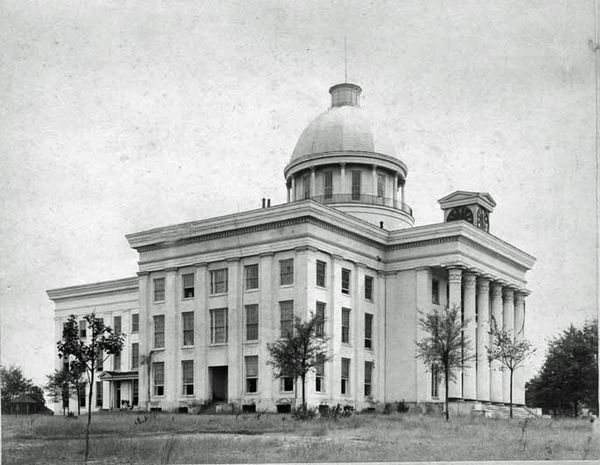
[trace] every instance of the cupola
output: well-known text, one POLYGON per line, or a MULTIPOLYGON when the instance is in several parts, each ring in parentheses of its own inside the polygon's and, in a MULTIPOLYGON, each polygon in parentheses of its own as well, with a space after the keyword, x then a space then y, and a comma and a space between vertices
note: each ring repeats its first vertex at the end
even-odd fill
POLYGON ((489 233, 489 217, 496 205, 495 202, 489 193, 474 192, 466 191, 456 191, 438 200, 444 215, 444 222, 456 221, 463 220, 489 233))

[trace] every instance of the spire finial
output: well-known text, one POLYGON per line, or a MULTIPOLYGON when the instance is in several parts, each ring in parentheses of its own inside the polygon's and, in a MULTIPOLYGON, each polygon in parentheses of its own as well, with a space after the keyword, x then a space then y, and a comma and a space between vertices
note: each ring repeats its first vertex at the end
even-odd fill
POLYGON ((348 36, 344 35, 344 56, 345 74, 345 78, 344 82, 346 83, 348 82, 347 73, 347 37, 348 36))

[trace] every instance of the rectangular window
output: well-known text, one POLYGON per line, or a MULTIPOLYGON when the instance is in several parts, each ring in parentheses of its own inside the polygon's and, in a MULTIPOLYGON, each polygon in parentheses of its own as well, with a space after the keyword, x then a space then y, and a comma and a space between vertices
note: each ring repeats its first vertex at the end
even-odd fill
POLYGON ((78 404, 81 408, 86 406, 86 384, 81 382, 80 386, 78 400, 78 404))
POLYGON ((283 377, 282 380, 282 390, 285 392, 290 392, 294 390, 294 379, 291 377, 283 377))
POLYGON ((183 346, 194 346, 194 312, 183 312, 182 315, 183 339, 183 346))
POLYGON ((359 171, 352 171, 352 177, 351 192, 352 200, 360 200, 361 192, 361 172, 359 171))
POLYGON ((284 301, 280 303, 280 326, 281 330, 280 335, 281 337, 285 337, 289 334, 293 334, 293 301, 284 301))
POLYGON ((121 358, 120 354, 117 354, 113 355, 113 369, 116 371, 120 371, 121 369, 121 358))
POLYGON ((432 283, 432 303, 434 304, 438 304, 440 303, 439 296, 439 281, 433 278, 432 283))
POLYGON ((138 369, 139 367, 139 344, 137 343, 132 343, 131 348, 131 366, 132 370, 134 369, 138 369))
POLYGON ((368 300, 373 300, 373 277, 369 276, 365 276, 364 280, 365 292, 365 299, 368 300))
POLYGON ((372 335, 373 319, 373 315, 371 314, 366 313, 365 316, 365 338, 364 347, 367 349, 372 349, 373 347, 372 335))
POLYGON ((131 332, 134 333, 138 333, 139 331, 139 314, 132 314, 131 327, 131 332))
POLYGON ((195 294, 195 287, 194 282, 195 276, 193 272, 188 274, 182 274, 183 288, 183 298, 193 298, 195 294))
POLYGON ((259 288, 259 275, 258 264, 251 264, 253 265, 248 265, 244 267, 245 275, 245 282, 246 290, 251 290, 259 288))
POLYGON ((431 372, 431 396, 436 399, 439 395, 439 369, 437 365, 432 365, 431 372))
POLYGON ((377 177, 377 197, 380 198, 384 198, 385 196, 385 176, 382 174, 378 174, 377 177))
POLYGON ((322 356, 317 358, 315 369, 315 392, 324 392, 325 388, 324 379, 324 372, 325 374, 324 365, 324 360, 322 356))
POLYGON ((158 396, 164 396, 164 362, 155 362, 152 364, 153 378, 153 395, 158 396))
POLYGON ((294 259, 288 259, 279 261, 280 267, 280 285, 289 285, 293 284, 294 274, 294 259))
POLYGON ((350 341, 349 335, 350 331, 350 309, 346 308, 342 308, 342 331, 341 342, 344 343, 349 343, 350 341))
POLYGON ((96 381, 96 407, 98 408, 102 408, 103 402, 103 390, 102 381, 98 381, 97 383, 96 381))
POLYGON ((87 324, 85 320, 80 320, 79 323, 79 337, 85 340, 87 331, 86 332, 87 324))
POLYGON ((302 178, 303 195, 302 199, 306 199, 310 198, 310 175, 304 175, 302 178))
POLYGON ((341 358, 341 394, 350 394, 350 359, 346 358, 341 358))
POLYGON ((103 371, 103 368, 104 354, 102 350, 98 355, 98 356, 96 360, 96 367, 97 371, 103 371))
POLYGON ((333 198, 333 172, 331 171, 328 171, 324 172, 324 198, 325 200, 329 200, 333 198))
POLYGON ((139 400, 139 385, 138 380, 133 380, 133 395, 132 393, 133 398, 132 400, 133 406, 138 406, 139 400))
POLYGON ((326 287, 326 263, 321 261, 317 260, 316 265, 316 286, 321 287, 326 287))
POLYGON ((350 294, 350 277, 351 273, 350 270, 346 269, 342 269, 342 275, 341 277, 342 281, 341 288, 341 292, 345 294, 350 294))
POLYGON ((194 364, 193 360, 182 360, 182 375, 183 395, 194 395, 194 364))
POLYGON ((325 310, 326 304, 322 302, 316 302, 316 316, 318 320, 318 323, 315 329, 315 335, 318 337, 324 337, 325 333, 325 310))
POLYGON ((373 362, 367 361, 365 361, 364 368, 365 373, 364 386, 364 393, 365 397, 370 397, 372 394, 372 378, 373 366, 373 362))
POLYGON ((223 308, 219 309, 210 309, 211 329, 211 344, 227 343, 227 308, 223 308))
POLYGON ((228 292, 228 271, 225 267, 224 269, 212 270, 210 271, 211 285, 211 294, 220 294, 228 292))
POLYGON ((154 286, 154 302, 163 302, 165 299, 165 279, 163 278, 158 278, 153 280, 154 286))
POLYGON ((246 384, 246 393, 256 393, 258 390, 258 356, 245 356, 246 384))
POLYGON ((165 334, 164 333, 165 329, 164 325, 165 323, 165 319, 164 315, 158 315, 153 317, 154 323, 154 348, 164 348, 165 339, 164 338, 165 334))
POLYGON ((114 325, 113 323, 114 334, 118 334, 122 333, 122 331, 121 316, 115 316, 113 321, 114 325))
POLYGON ((259 328, 258 305, 246 305, 246 341, 254 341, 258 340, 259 328))

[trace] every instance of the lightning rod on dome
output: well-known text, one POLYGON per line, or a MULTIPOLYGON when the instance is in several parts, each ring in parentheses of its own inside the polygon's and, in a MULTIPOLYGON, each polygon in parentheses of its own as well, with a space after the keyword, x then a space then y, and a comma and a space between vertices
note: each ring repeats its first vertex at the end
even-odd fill
POLYGON ((346 83, 348 82, 347 75, 347 37, 348 36, 344 35, 344 59, 345 77, 344 82, 346 83))

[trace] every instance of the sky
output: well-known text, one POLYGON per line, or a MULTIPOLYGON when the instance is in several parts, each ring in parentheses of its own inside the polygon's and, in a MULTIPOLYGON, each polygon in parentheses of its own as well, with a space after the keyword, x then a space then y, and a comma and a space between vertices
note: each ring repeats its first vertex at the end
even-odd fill
POLYGON ((417 226, 443 221, 437 200, 455 190, 489 191, 498 205, 491 217, 491 233, 538 258, 528 276, 526 332, 538 351, 527 369, 531 375, 540 367, 548 340, 572 323, 579 325, 596 314, 597 265, 594 53, 587 42, 594 37, 594 0, 404 1, 204 2, 162 1, 35 2, 7 0, 0 2, 0 255, 0 363, 21 365, 26 375, 41 384, 52 370, 55 342, 52 302, 46 296, 47 289, 131 276, 137 271, 137 257, 123 236, 142 230, 258 208, 263 196, 278 204, 286 201, 283 170, 304 127, 329 106, 329 86, 344 81, 344 35, 348 46, 348 80, 363 86, 361 105, 370 114, 376 130, 387 135, 408 167, 406 202, 413 207, 417 226))

